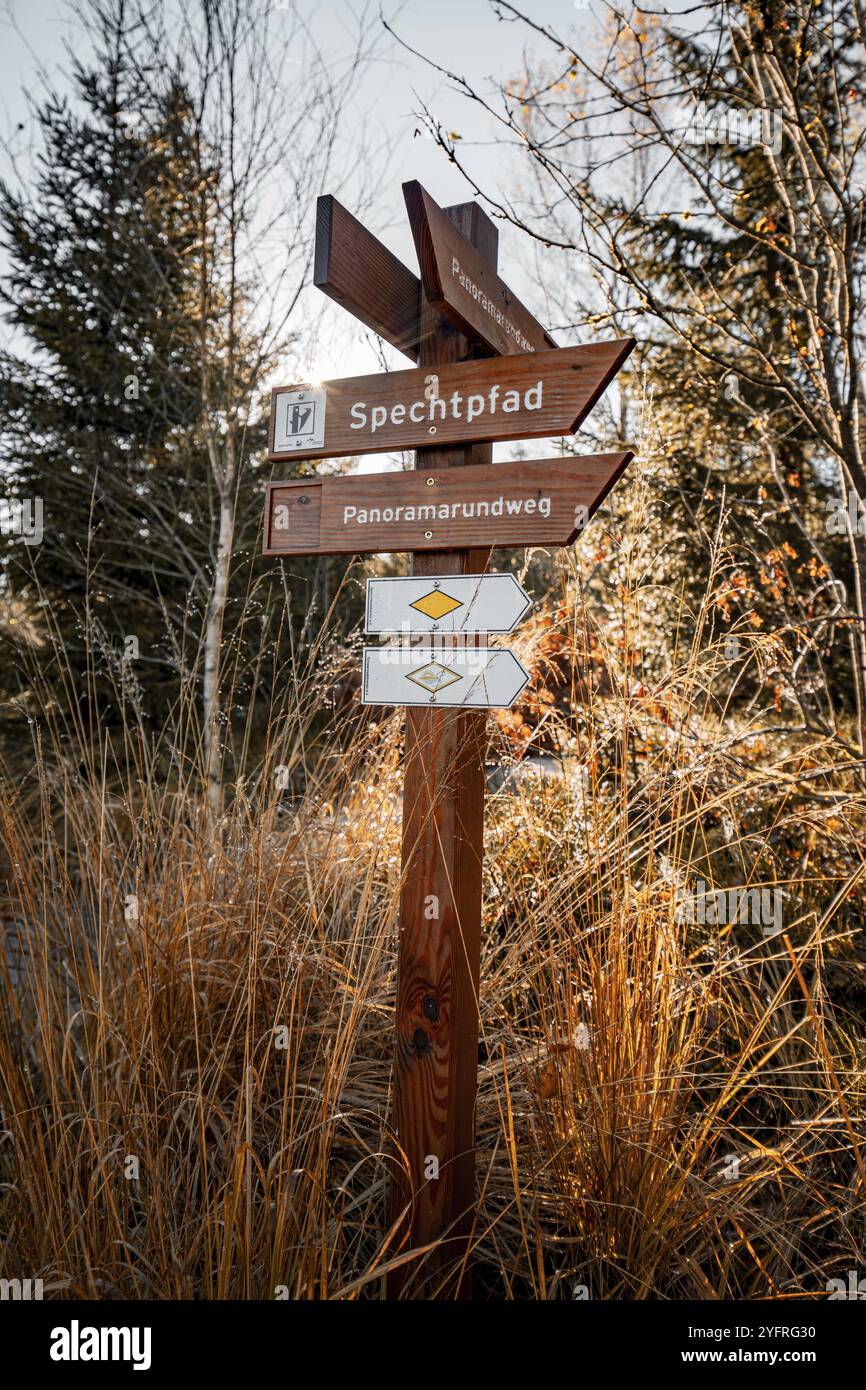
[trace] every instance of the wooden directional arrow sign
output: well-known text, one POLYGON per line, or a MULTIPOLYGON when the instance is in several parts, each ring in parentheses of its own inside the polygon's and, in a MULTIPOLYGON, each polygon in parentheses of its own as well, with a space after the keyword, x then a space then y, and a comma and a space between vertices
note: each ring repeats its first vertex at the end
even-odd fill
POLYGON ((367 631, 421 632, 421 645, 364 649, 362 699, 366 705, 405 705, 399 952, 396 984, 391 1224, 383 1248, 389 1297, 459 1298, 469 1294, 475 1201, 474 1146, 478 1058, 486 737, 484 709, 513 705, 530 677, 510 650, 475 646, 456 634, 511 630, 530 602, 511 575, 485 574, 491 548, 570 544, 620 477, 631 452, 492 464, 492 441, 563 436, 577 429, 634 347, 632 338, 562 350, 497 274, 497 228, 476 202, 442 210, 416 182, 404 187, 421 273, 419 280, 332 197, 318 202, 314 281, 318 287, 416 362, 416 370, 281 387, 273 392, 269 448, 272 459, 317 459, 415 449, 415 471, 306 478, 268 484, 263 551, 276 557, 412 551, 412 578, 369 581, 367 596, 367 631))
POLYGON ((274 389, 271 408, 270 453, 273 459, 334 457, 459 443, 468 447, 477 442, 558 436, 575 431, 632 351, 633 338, 572 348, 486 359, 412 370, 333 380, 320 385, 302 384, 274 389))
POLYGON ((526 353, 556 347, 554 340, 508 288, 493 268, 461 233, 420 184, 413 181, 402 186, 421 271, 422 283, 427 299, 446 317, 471 338, 478 339, 498 354, 526 353))
POLYGON ((419 353, 421 285, 418 278, 331 195, 318 198, 314 266, 314 285, 394 346, 417 362, 419 353))
POLYGON ((633 455, 629 452, 558 458, 425 471, 336 476, 268 484, 264 544, 265 555, 345 554, 451 550, 457 546, 510 547, 571 544, 618 479, 633 455))
POLYGON ((530 675, 509 649, 428 647, 384 647, 363 649, 362 704, 435 707, 490 708, 511 707, 528 682, 530 675))
POLYGON ((365 631, 370 634, 395 632, 414 633, 510 633, 531 607, 531 600, 511 573, 497 574, 409 578, 372 578, 367 581, 365 631))

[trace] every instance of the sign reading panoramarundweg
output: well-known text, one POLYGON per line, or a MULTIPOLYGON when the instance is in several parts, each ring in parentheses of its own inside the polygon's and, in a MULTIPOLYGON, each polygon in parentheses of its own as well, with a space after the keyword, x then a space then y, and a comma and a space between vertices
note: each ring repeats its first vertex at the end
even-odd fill
POLYGON ((550 335, 422 187, 415 181, 403 185, 404 196, 420 265, 425 294, 441 313, 459 328, 500 354, 544 351, 557 346, 550 335))
POLYGON ((632 459, 631 452, 609 454, 478 465, 431 471, 396 472, 356 475, 327 475, 311 479, 274 482, 267 486, 264 555, 353 554, 450 550, 458 546, 509 547, 571 545, 632 459))
POLYGON ((417 369, 277 388, 272 393, 270 449, 271 459, 334 457, 456 444, 558 436, 574 433, 635 346, 632 338, 572 348, 440 365, 434 370, 417 369))

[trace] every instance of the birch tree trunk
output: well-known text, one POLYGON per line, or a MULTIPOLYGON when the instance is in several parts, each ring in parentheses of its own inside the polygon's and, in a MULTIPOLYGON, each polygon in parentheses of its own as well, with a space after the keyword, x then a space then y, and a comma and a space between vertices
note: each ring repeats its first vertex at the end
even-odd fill
POLYGON ((362 15, 354 38, 349 30, 342 63, 335 70, 317 47, 310 26, 310 7, 292 0, 276 9, 257 0, 192 0, 181 8, 182 57, 164 26, 164 7, 135 0, 135 20, 147 37, 150 78, 159 86, 164 72, 182 84, 186 105, 183 153, 191 172, 179 190, 196 231, 197 286, 186 324, 197 351, 204 450, 216 500, 216 536, 210 533, 212 571, 208 576, 199 655, 202 661, 201 710, 202 774, 207 812, 214 829, 224 810, 228 717, 222 701, 228 683, 224 654, 229 615, 228 602, 234 551, 248 516, 250 429, 259 426, 260 398, 270 371, 294 344, 289 324, 311 269, 312 244, 309 225, 317 194, 329 179, 345 108, 355 79, 377 46, 362 15), (283 76, 276 54, 297 53, 298 69, 306 73, 303 111, 287 118, 283 76))
POLYGON ((205 627, 203 687, 205 774, 208 809, 211 820, 216 823, 222 813, 222 716, 220 684, 222 647, 235 526, 235 509, 234 486, 236 466, 233 446, 221 475, 214 469, 219 488, 219 519, 218 542, 212 589, 209 600, 205 627))

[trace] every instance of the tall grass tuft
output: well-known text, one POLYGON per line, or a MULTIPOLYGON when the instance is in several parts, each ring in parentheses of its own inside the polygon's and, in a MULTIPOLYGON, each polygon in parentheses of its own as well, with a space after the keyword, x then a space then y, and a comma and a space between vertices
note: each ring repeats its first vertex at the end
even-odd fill
MULTIPOLYGON (((864 1235, 863 956, 855 941, 862 914, 864 803, 863 779, 843 743, 735 721, 717 694, 725 658, 710 629, 712 594, 663 678, 642 678, 631 624, 592 623, 576 569, 565 564, 542 621, 526 628, 522 654, 536 666, 539 718, 492 721, 480 1021, 477 1212, 471 1250, 478 1298, 792 1298, 817 1295, 859 1261, 864 1235), (683 906, 731 885, 781 895, 781 922, 712 920, 683 906)), ((395 1160, 389 1126, 398 893, 402 718, 362 710, 350 697, 356 654, 315 645, 278 679, 264 743, 238 732, 226 813, 216 828, 204 813, 199 736, 192 695, 157 738, 145 729, 122 690, 123 728, 93 736, 70 693, 33 679, 32 760, 0 789, 4 939, 0 962, 0 1220, 6 1277, 42 1277, 48 1297, 122 1299, 379 1298, 395 1248, 386 1196, 395 1160)), ((418 1258, 406 1294, 436 1293, 418 1258)), ((761 666, 761 638, 751 634, 746 660, 761 666)))

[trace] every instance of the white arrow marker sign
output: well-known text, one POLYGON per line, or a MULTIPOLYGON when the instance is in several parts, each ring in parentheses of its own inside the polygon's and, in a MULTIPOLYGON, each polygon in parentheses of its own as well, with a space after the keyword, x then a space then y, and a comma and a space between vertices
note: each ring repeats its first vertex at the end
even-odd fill
POLYGON ((369 579, 367 583, 365 631, 370 634, 394 632, 447 633, 511 633, 532 606, 531 600, 511 573, 498 574, 369 579))
POLYGON ((363 655, 362 703, 376 705, 424 706, 431 708, 451 706, 486 708, 503 708, 512 706, 531 678, 516 656, 507 648, 387 647, 364 648, 363 655))

